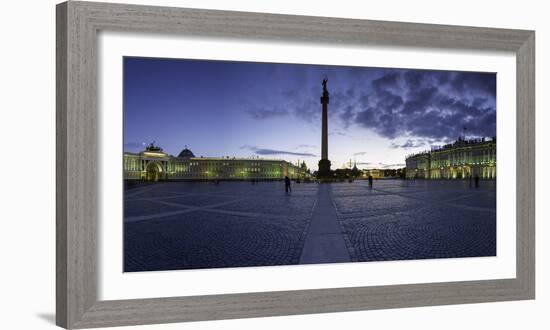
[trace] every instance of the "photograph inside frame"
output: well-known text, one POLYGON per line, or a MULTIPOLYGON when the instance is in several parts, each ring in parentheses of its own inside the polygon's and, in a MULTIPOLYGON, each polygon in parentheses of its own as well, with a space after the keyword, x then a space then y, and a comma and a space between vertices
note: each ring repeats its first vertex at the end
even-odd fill
POLYGON ((123 268, 125 272, 403 260, 496 256, 496 73, 392 68, 131 57, 123 57, 123 162, 124 194, 123 268))

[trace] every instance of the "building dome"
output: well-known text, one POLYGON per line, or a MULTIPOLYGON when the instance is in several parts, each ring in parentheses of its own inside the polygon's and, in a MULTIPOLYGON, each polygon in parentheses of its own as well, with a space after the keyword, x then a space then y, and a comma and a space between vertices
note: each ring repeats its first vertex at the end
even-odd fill
POLYGON ((191 150, 190 150, 186 147, 179 153, 178 157, 183 158, 191 158, 195 157, 195 156, 191 150))

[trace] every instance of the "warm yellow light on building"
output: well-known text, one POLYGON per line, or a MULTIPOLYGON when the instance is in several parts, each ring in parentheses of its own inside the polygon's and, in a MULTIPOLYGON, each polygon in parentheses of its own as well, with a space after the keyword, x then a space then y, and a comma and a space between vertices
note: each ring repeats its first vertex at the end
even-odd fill
POLYGON ((165 157, 166 155, 162 153, 147 152, 143 152, 143 153, 145 156, 154 157, 165 157))
POLYGON ((251 179, 259 179, 278 180, 283 179, 282 174, 287 172, 309 177, 309 172, 302 168, 298 169, 294 165, 283 160, 266 160, 242 158, 196 157, 188 150, 191 156, 181 156, 175 157, 163 152, 161 148, 152 145, 139 153, 124 153, 124 180, 148 180, 154 177, 154 181, 169 180, 199 180, 220 178, 242 180, 251 179), (159 176, 153 172, 161 174, 159 176))
POLYGON ((408 171, 407 178, 432 178, 455 179, 463 179, 474 176, 481 176, 484 178, 496 179, 496 170, 489 169, 487 173, 487 167, 491 168, 496 167, 496 161, 493 155, 496 155, 496 140, 476 139, 466 140, 460 138, 454 142, 441 147, 433 148, 428 152, 423 152, 411 155, 406 158, 406 167, 408 171), (427 163, 427 168, 423 165, 427 163))

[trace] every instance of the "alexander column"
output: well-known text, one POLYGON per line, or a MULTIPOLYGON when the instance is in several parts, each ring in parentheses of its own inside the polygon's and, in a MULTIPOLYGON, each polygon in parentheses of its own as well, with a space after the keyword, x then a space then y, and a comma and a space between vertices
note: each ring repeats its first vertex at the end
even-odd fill
POLYGON ((318 178, 326 178, 331 177, 331 169, 330 171, 331 163, 328 157, 328 113, 329 93, 327 89, 327 85, 328 79, 324 78, 322 82, 323 88, 323 93, 320 99, 322 106, 322 130, 321 153, 321 159, 318 164, 318 178))

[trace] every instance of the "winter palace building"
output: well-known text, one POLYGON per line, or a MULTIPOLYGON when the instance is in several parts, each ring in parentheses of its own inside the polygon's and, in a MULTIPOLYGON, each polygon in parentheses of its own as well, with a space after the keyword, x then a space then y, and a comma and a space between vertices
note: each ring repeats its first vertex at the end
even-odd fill
POLYGON ((490 139, 468 139, 460 138, 453 143, 424 152, 411 155, 406 158, 406 177, 412 179, 416 178, 431 179, 462 179, 478 177, 482 179, 496 179, 496 138, 490 139))

